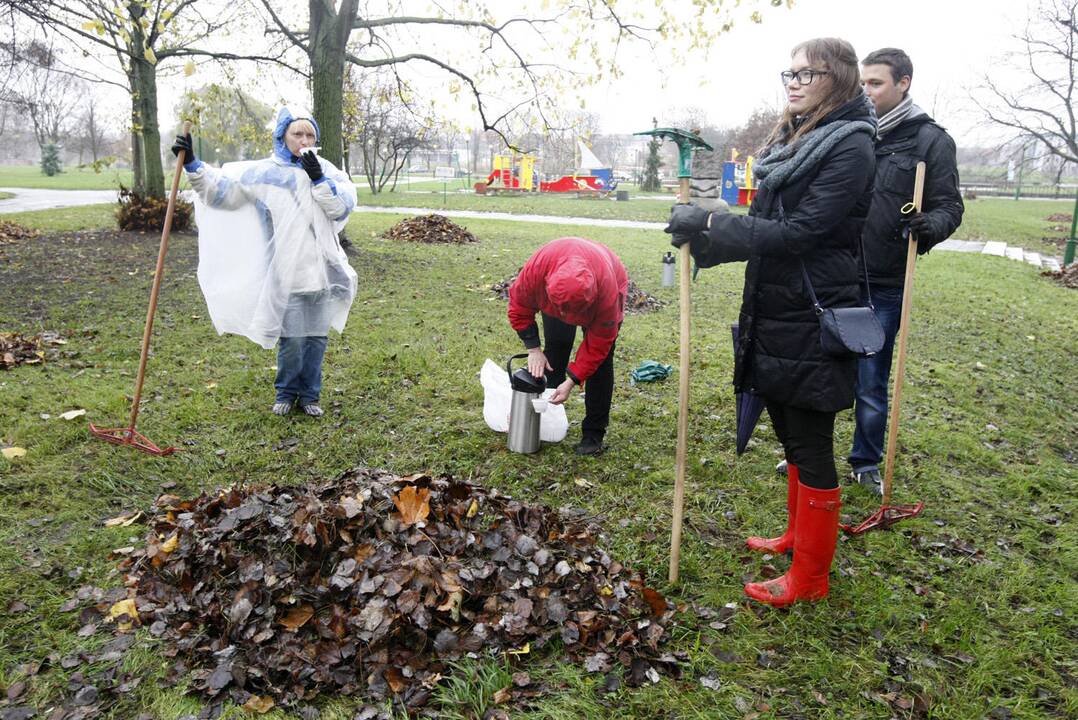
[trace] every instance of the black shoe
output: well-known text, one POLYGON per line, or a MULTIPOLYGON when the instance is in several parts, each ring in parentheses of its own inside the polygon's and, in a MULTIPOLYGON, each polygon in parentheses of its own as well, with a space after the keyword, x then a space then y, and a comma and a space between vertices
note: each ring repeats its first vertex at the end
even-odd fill
POLYGON ((584 436, 579 444, 575 446, 575 450, 576 454, 584 456, 595 455, 602 454, 604 447, 601 438, 590 436, 584 436))
POLYGON ((882 479, 879 470, 868 470, 860 472, 851 472, 849 476, 850 481, 858 484, 877 496, 883 496, 882 479))

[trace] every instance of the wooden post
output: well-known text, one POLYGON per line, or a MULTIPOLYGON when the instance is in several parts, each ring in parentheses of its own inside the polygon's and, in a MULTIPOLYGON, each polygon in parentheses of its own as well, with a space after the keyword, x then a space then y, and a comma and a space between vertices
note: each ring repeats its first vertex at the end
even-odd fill
MULTIPOLYGON (((882 505, 887 506, 890 502, 895 456, 896 452, 905 365, 912 298, 914 272, 917 253, 917 236, 910 232, 907 254, 898 339, 898 358, 894 372, 893 389, 888 427, 888 438, 885 462, 882 505)), ((913 204, 915 213, 921 213, 926 166, 923 161, 917 164, 916 169, 913 204)))
MULTIPOLYGON (((669 572, 669 582, 674 583, 678 582, 686 473, 689 390, 690 330, 690 278, 691 268, 689 243, 685 243, 679 250, 680 329, 679 376, 679 396, 678 431, 676 455, 676 470, 669 572)), ((688 204, 690 197, 690 178, 681 176, 679 202, 688 204)))

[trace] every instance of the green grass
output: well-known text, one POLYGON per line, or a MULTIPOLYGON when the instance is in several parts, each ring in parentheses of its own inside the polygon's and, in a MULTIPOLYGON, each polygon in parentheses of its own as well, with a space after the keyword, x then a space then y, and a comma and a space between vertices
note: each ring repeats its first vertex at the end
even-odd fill
POLYGON ((661 222, 669 216, 669 207, 675 200, 673 195, 663 196, 661 200, 647 199, 630 190, 630 200, 618 202, 613 195, 605 198, 589 197, 577 197, 573 194, 543 193, 499 194, 478 195, 471 191, 460 189, 454 191, 452 183, 444 195, 440 182, 436 188, 424 189, 429 183, 417 183, 390 193, 385 192, 374 195, 360 190, 359 204, 387 207, 422 207, 435 211, 443 209, 613 219, 661 222))
POLYGON ((987 199, 965 200, 966 210, 962 225, 953 237, 960 239, 981 240, 1002 240, 1029 250, 1061 256, 1070 231, 1070 221, 1047 221, 1048 216, 1057 214, 1070 215, 1074 210, 1074 203, 1048 200, 1019 200, 997 198, 987 199))
POLYGON ((58 175, 50 177, 43 174, 39 166, 33 165, 25 166, 0 166, 0 187, 15 187, 45 189, 84 190, 109 189, 118 189, 121 183, 130 188, 133 183, 132 171, 128 169, 107 169, 98 174, 89 169, 79 169, 74 166, 68 166, 58 175))
POLYGON ((4 200, 9 199, 15 197, 15 193, 7 192, 0 192, 0 200, 4 200))
MULTIPOLYGON (((665 238, 655 232, 467 220, 482 242, 470 246, 400 245, 377 237, 401 217, 370 213, 350 221, 361 288, 344 335, 331 338, 326 361, 323 420, 271 417, 274 353, 212 331, 196 281, 196 244, 189 234, 172 238, 139 426, 151 439, 183 449, 170 459, 153 458, 89 438, 84 421, 116 425, 126 422, 157 238, 86 235, 3 246, 0 258, 0 330, 63 330, 69 342, 51 363, 0 372, 0 442, 27 448, 25 459, 0 462, 0 688, 25 676, 19 664, 67 655, 100 640, 77 638, 78 619, 57 609, 82 583, 121 584, 108 552, 138 539, 146 528, 102 528, 101 521, 130 508, 147 508, 167 481, 183 496, 235 483, 302 482, 363 463, 403 474, 427 469, 470 478, 531 502, 584 507, 604 522, 603 546, 683 605, 669 650, 688 654, 681 679, 599 695, 604 679, 544 652, 512 659, 511 666, 545 682, 550 691, 513 718, 652 717, 868 718, 921 717, 890 704, 922 698, 932 718, 982 718, 1001 707, 1016 719, 1078 716, 1078 418, 1073 339, 1078 335, 1078 294, 1041 279, 1032 268, 1000 258, 934 253, 919 262, 896 478, 897 501, 925 500, 925 517, 839 544, 828 601, 780 612, 742 602, 741 582, 758 577, 765 561, 741 550, 746 534, 778 531, 784 520, 784 482, 773 474, 779 446, 765 420, 747 454, 735 457, 729 323, 736 318, 742 283, 740 264, 704 271, 693 288, 693 353, 688 482, 680 586, 666 587, 677 402, 676 376, 660 384, 629 385, 628 371, 646 358, 677 364, 677 290, 658 288, 665 238), (520 347, 488 285, 509 276, 539 244, 559 235, 580 233, 606 243, 622 256, 634 281, 669 304, 658 313, 628 317, 618 343, 610 451, 598 458, 580 459, 571 452, 583 408, 577 395, 569 403, 570 437, 534 456, 512 455, 482 421, 478 371, 486 356, 500 361, 520 347), (725 628, 714 627, 692 607, 719 608, 738 603, 725 628), (982 551, 983 561, 963 555, 951 537, 982 551), (65 423, 58 414, 85 407, 87 416, 65 423), (719 677, 718 691, 699 684, 705 673, 719 677), (31 609, 14 615, 7 608, 18 598, 31 609), (763 650, 775 653, 769 668, 756 662, 763 650), (275 450, 289 437, 300 441, 290 450, 275 450)), ((129 719, 142 710, 162 720, 198 713, 198 701, 156 686, 166 660, 147 635, 126 662, 148 677, 110 716, 129 719)), ((437 693, 444 716, 472 717, 504 680, 505 658, 470 665, 437 693)), ((29 680, 31 699, 42 708, 72 673, 53 663, 29 680)), ((95 211, 84 208, 20 218, 50 228, 88 226, 95 211)), ((844 513, 856 520, 876 508, 872 498, 855 487, 844 492, 844 513)), ((324 718, 349 720, 355 699, 318 699, 324 718)), ((850 446, 852 416, 840 415, 835 448, 840 455, 850 446)))

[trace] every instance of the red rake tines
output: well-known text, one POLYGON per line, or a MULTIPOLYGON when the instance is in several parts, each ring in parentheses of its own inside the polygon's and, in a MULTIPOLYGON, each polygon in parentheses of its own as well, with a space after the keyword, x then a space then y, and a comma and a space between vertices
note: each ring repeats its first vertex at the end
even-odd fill
POLYGON ((158 456, 167 456, 172 454, 178 449, 171 446, 163 448, 159 447, 142 434, 133 428, 99 428, 90 422, 90 430, 91 434, 108 442, 120 445, 128 445, 147 453, 158 456))
MULTIPOLYGON (((144 328, 139 365, 128 428, 99 428, 90 422, 90 432, 94 436, 115 444, 131 446, 144 452, 158 456, 168 456, 177 450, 173 447, 160 448, 146 437, 135 430, 140 404, 154 320, 175 207, 180 177, 183 167, 185 156, 182 152, 176 157, 176 165, 163 226, 158 256, 144 328)), ((190 133, 191 123, 187 120, 183 126, 183 135, 190 133)))
POLYGON ((900 521, 920 515, 924 508, 924 502, 918 502, 910 505, 883 505, 876 511, 862 522, 855 526, 848 525, 840 523, 839 526, 842 530, 851 535, 859 535, 877 528, 886 529, 900 521))

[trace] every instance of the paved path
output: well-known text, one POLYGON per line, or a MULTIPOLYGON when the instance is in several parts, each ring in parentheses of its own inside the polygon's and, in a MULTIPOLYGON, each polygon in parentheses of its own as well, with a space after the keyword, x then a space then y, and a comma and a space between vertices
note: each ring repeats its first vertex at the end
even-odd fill
MULTIPOLYGON (((414 215, 435 213, 449 217, 502 220, 554 224, 662 230, 666 226, 665 222, 636 221, 507 213, 404 207, 360 206, 355 209, 360 212, 391 213, 414 215)), ((935 250, 984 254, 1010 258, 1055 271, 1060 269, 1061 260, 998 242, 965 241, 951 239, 937 245, 935 250)))
POLYGON ((108 203, 117 202, 117 190, 64 190, 17 188, 0 188, 0 192, 10 192, 16 197, 0 200, 0 213, 9 213, 108 203))
MULTIPOLYGON (((356 208, 357 212, 415 215, 435 213, 450 217, 566 225, 662 230, 667 223, 657 222, 509 213, 428 208, 371 206, 361 205, 356 208)), ((15 188, 0 188, 0 192, 12 192, 16 197, 0 200, 0 214, 116 202, 117 192, 113 190, 62 190, 15 188)), ((1051 270, 1059 270, 1061 260, 996 241, 983 242, 956 240, 948 240, 937 246, 937 250, 985 254, 1003 257, 1051 270)))
POLYGON ((666 226, 666 222, 655 222, 558 216, 462 210, 451 210, 435 208, 370 206, 361 206, 356 207, 357 212, 398 214, 409 215, 424 215, 434 213, 448 217, 452 217, 552 224, 629 228, 634 229, 656 229, 661 230, 666 226))

